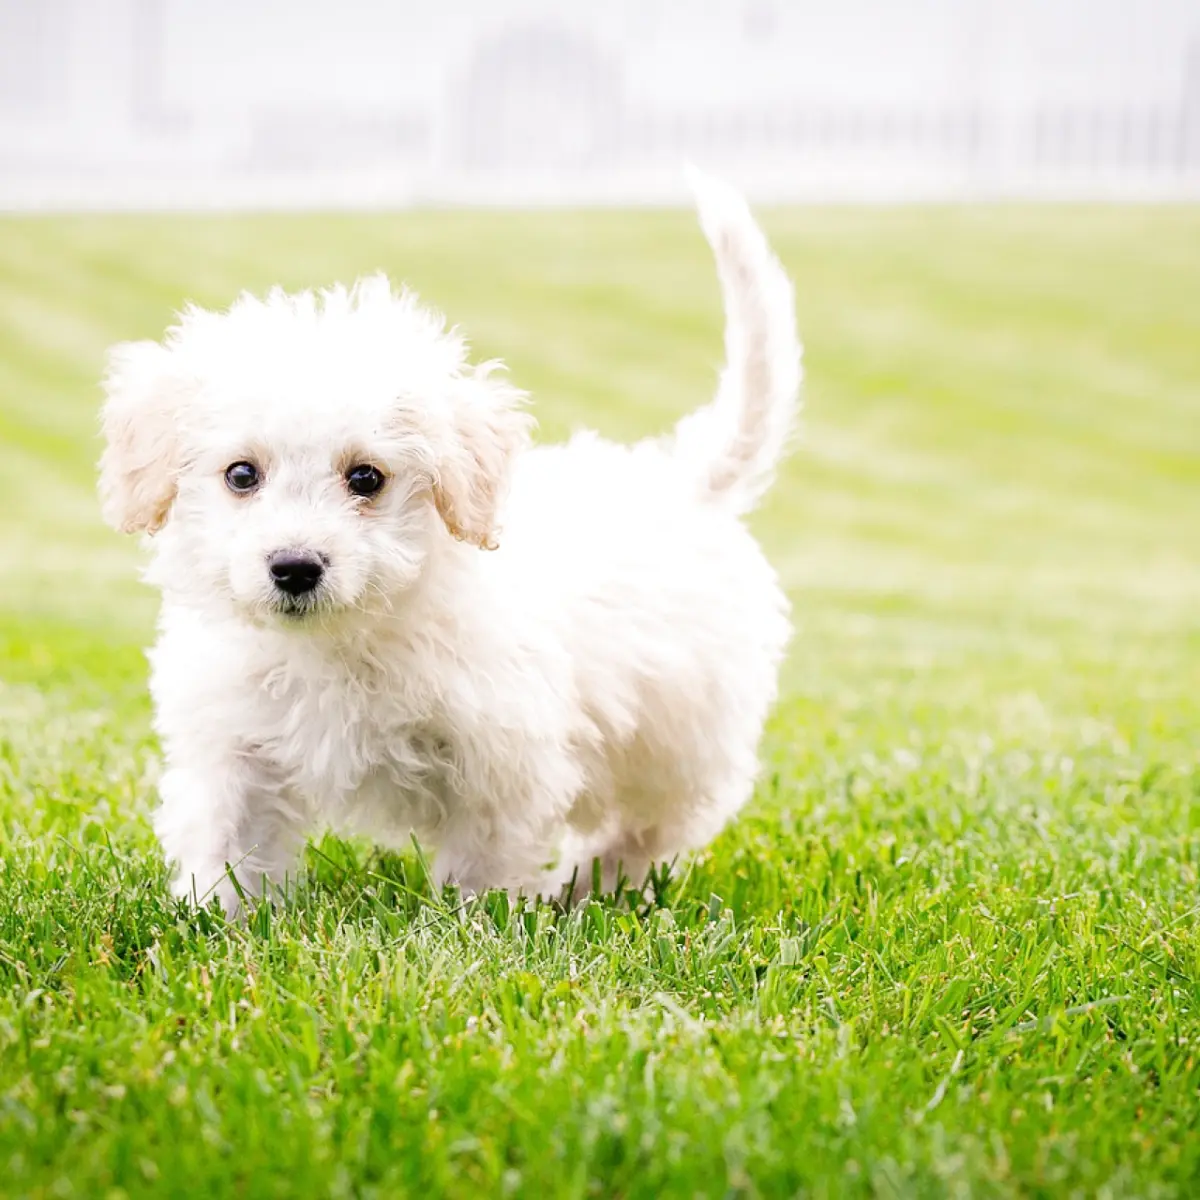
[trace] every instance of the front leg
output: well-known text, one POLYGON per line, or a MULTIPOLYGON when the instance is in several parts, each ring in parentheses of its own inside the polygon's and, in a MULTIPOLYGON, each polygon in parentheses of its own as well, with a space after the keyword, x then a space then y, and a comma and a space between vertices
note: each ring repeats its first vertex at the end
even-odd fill
POLYGON ((433 883, 438 889, 450 883, 458 887, 462 894, 470 898, 493 888, 532 897, 557 898, 573 885, 581 846, 594 840, 571 832, 562 814, 565 806, 555 795, 546 795, 542 806, 518 803, 518 794, 527 799, 529 793, 514 793, 511 805, 464 814, 443 830, 433 867, 433 883))
POLYGON ((454 770, 446 774, 445 815, 434 836, 439 849, 433 864, 434 885, 455 884, 466 894, 477 894, 494 888, 532 896, 556 896, 570 880, 575 866, 573 850, 579 835, 592 835, 604 821, 604 804, 581 804, 587 784, 588 737, 595 735, 570 704, 556 702, 558 693, 550 687, 523 707, 519 703, 531 685, 520 668, 507 683, 509 690, 493 679, 491 689, 472 686, 463 690, 492 701, 496 707, 450 713, 447 739, 455 748, 454 770), (526 725, 516 723, 523 712, 528 714, 526 725))
POLYGON ((174 765, 165 772, 159 788, 161 803, 152 821, 167 860, 174 865, 173 893, 203 907, 215 894, 230 919, 242 916, 242 902, 230 871, 248 900, 260 898, 273 886, 280 886, 294 873, 307 828, 306 814, 292 802, 268 765, 251 756, 232 753, 224 760, 203 767, 174 765))
POLYGON ((563 882, 557 869, 558 857, 551 849, 532 847, 518 839, 493 838, 486 845, 470 834, 452 837, 440 845, 432 866, 434 887, 439 890, 448 885, 454 885, 465 898, 473 898, 491 889, 507 890, 510 894, 551 897, 560 892, 563 882))

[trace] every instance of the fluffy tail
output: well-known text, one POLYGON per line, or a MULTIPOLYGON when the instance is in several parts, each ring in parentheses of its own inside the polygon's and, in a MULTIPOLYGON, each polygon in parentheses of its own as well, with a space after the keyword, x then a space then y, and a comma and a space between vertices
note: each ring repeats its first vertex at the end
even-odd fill
POLYGON ((743 513, 752 509, 769 487, 798 415, 802 350, 796 334, 792 286, 741 196, 726 184, 689 167, 689 180, 697 202, 701 225, 715 255, 726 315, 726 361, 716 396, 710 404, 683 419, 674 430, 673 454, 693 467, 704 492, 743 513))

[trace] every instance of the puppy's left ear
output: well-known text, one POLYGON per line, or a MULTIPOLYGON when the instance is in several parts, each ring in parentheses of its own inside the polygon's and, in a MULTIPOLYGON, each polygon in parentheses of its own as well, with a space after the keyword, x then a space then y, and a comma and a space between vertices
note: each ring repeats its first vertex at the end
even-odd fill
POLYGON ((180 462, 179 418, 184 388, 173 372, 171 351, 157 342, 121 343, 110 350, 104 385, 108 397, 100 419, 106 444, 100 460, 99 488, 105 521, 121 532, 156 532, 166 521, 175 496, 180 462))
POLYGON ((451 393, 449 427, 441 441, 434 470, 433 495, 437 510, 452 536, 485 549, 496 549, 498 511, 507 489, 512 458, 528 445, 533 421, 523 410, 526 394, 494 376, 497 364, 485 363, 456 381, 451 393))

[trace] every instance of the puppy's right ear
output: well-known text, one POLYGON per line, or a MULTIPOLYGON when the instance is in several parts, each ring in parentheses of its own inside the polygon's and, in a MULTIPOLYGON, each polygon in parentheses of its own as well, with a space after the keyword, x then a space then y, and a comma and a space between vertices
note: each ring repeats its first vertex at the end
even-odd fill
POLYGON ((180 458, 178 421, 183 392, 182 382, 172 373, 172 353, 158 342, 143 341, 116 345, 110 350, 104 384, 107 399, 100 419, 106 445, 101 457, 99 486, 103 516, 118 531, 154 533, 164 525, 175 497, 180 458))

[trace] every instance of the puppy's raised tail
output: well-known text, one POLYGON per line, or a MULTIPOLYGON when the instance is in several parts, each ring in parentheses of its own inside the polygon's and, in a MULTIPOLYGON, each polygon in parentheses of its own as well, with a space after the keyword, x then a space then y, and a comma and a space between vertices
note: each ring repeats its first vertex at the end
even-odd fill
POLYGON ((797 336, 792 285, 740 194, 724 183, 689 167, 688 178, 697 202, 701 225, 715 255, 724 303, 726 361, 714 401, 680 421, 673 434, 672 453, 694 471, 704 493, 742 513, 752 509, 770 486, 797 419, 801 378, 801 346, 797 336))

